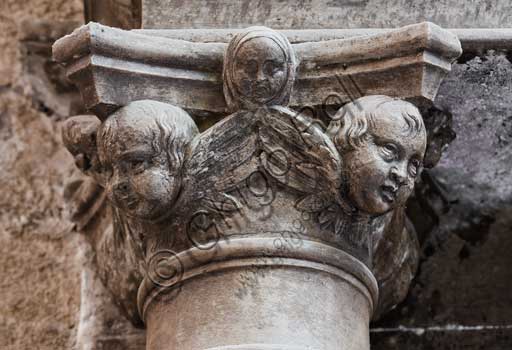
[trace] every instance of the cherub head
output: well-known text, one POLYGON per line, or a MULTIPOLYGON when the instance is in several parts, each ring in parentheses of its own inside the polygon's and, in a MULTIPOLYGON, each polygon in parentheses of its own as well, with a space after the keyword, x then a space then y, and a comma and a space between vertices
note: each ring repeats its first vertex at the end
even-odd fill
POLYGON ((266 27, 250 27, 236 35, 230 42, 225 54, 223 71, 224 85, 224 94, 228 105, 231 110, 246 109, 251 109, 267 105, 287 105, 295 78, 297 62, 293 48, 285 36, 266 27))
POLYGON ((371 215, 381 215, 397 207, 405 204, 413 189, 416 177, 421 168, 426 146, 426 132, 423 120, 417 108, 409 102, 384 96, 377 95, 362 97, 344 106, 337 114, 329 126, 327 132, 340 152, 345 170, 344 177, 346 184, 346 195, 351 203, 360 210, 371 215))
POLYGON ((191 140, 198 132, 196 125, 189 115, 183 110, 177 107, 159 102, 146 100, 133 102, 115 112, 102 125, 98 131, 97 142, 100 162, 105 173, 104 184, 109 198, 113 204, 129 216, 147 220, 156 220, 166 216, 176 200, 181 186, 181 171, 185 155, 191 140))

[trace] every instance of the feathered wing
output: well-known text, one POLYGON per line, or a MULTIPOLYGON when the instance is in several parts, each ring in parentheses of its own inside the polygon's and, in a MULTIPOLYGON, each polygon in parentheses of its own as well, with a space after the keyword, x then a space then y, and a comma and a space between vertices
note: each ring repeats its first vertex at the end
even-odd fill
POLYGON ((206 210, 227 212, 231 213, 240 209, 241 205, 236 198, 227 194, 242 181, 249 177, 258 168, 258 162, 255 158, 257 147, 257 134, 253 132, 256 122, 253 112, 245 111, 240 111, 229 116, 202 133, 195 141, 191 149, 191 153, 185 167, 185 197, 192 203, 200 203, 206 210))
POLYGON ((186 174, 187 182, 187 191, 191 197, 203 202, 206 207, 222 208, 226 211, 236 211, 241 204, 226 194, 256 171, 262 171, 282 185, 300 193, 300 198, 296 204, 297 210, 309 212, 320 212, 339 201, 342 165, 339 154, 331 140, 327 137, 320 126, 305 116, 283 107, 262 108, 254 111, 240 111, 230 116, 201 135, 188 163, 186 174))
POLYGON ((261 118, 261 124, 259 128, 259 140, 261 149, 260 160, 263 167, 269 175, 284 185, 305 195, 295 204, 298 210, 312 212, 317 212, 338 201, 341 183, 342 164, 339 153, 330 139, 325 134, 320 126, 308 117, 283 107, 272 107, 261 118))

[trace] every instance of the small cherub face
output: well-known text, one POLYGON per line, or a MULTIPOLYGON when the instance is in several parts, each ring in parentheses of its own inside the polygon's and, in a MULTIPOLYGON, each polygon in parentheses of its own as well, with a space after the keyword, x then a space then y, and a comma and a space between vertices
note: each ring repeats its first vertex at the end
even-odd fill
POLYGON ((236 54, 234 69, 234 79, 233 83, 238 92, 247 99, 257 104, 264 104, 276 96, 286 83, 287 78, 286 58, 285 54, 281 48, 275 41, 270 38, 264 37, 256 37, 243 43, 236 54))
POLYGON ((102 128, 103 130, 108 129, 108 140, 101 140, 99 149, 101 162, 107 173, 105 187, 110 200, 129 216, 149 220, 158 219, 168 214, 179 192, 180 180, 176 163, 171 165, 168 155, 168 151, 161 142, 163 129, 159 127, 157 123, 134 113, 126 113, 120 116, 113 116, 106 121, 102 128))
POLYGON ((411 130, 402 115, 396 112, 396 115, 375 118, 369 127, 362 144, 344 155, 344 161, 347 168, 347 178, 349 186, 349 196, 352 201, 360 210, 373 215, 381 215, 405 203, 412 192, 416 178, 421 166, 426 147, 426 134, 424 128, 418 131, 411 130))

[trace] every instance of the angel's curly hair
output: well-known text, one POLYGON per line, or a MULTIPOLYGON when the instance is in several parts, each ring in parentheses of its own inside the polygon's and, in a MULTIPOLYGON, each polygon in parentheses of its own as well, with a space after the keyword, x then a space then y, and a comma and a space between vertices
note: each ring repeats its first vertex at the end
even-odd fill
POLYGON ((369 137, 368 129, 373 126, 377 118, 389 117, 398 114, 403 118, 407 125, 405 132, 417 134, 420 133, 426 133, 425 126, 421 115, 418 109, 413 104, 403 100, 382 95, 373 95, 359 98, 345 105, 338 111, 329 125, 326 132, 339 150, 350 150, 361 146, 364 141, 369 137))
POLYGON ((112 143, 116 142, 117 136, 117 128, 122 119, 130 115, 136 115, 139 117, 147 119, 147 124, 139 131, 148 135, 152 143, 152 146, 156 153, 165 152, 169 163, 176 169, 181 168, 185 152, 193 137, 199 133, 197 126, 188 113, 178 107, 156 101, 146 100, 141 100, 132 102, 113 113, 102 125, 98 131, 97 141, 99 154, 101 159, 108 161, 111 155, 108 151, 112 143))

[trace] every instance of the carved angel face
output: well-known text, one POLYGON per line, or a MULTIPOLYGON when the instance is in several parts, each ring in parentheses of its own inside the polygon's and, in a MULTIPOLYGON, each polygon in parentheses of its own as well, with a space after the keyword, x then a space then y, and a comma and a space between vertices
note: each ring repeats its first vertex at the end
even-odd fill
POLYGON ((168 215, 176 200, 181 186, 180 170, 187 145, 194 135, 198 133, 197 127, 186 112, 176 107, 153 101, 137 101, 122 109, 109 117, 102 126, 98 135, 98 149, 102 165, 106 174, 105 186, 108 195, 113 204, 119 208, 129 216, 150 220, 158 219, 168 215))
POLYGON ((234 79, 233 83, 235 88, 244 98, 253 102, 253 103, 262 105, 277 95, 283 88, 286 83, 287 78, 286 56, 282 49, 273 39, 266 37, 255 37, 243 43, 237 51, 234 66, 234 79))
POLYGON ((361 145, 347 152, 344 156, 344 164, 347 168, 346 176, 349 186, 349 196, 351 200, 360 210, 373 215, 380 215, 404 204, 412 192, 416 177, 419 173, 426 147, 426 134, 424 128, 419 131, 410 130, 410 126, 400 113, 389 116, 374 118, 363 140, 361 145))
POLYGON ((122 120, 108 120, 106 127, 114 128, 111 141, 102 145, 108 145, 108 149, 102 149, 100 154, 107 155, 102 157, 102 163, 108 173, 106 187, 108 195, 113 204, 130 216, 146 219, 153 219, 163 216, 170 208, 175 199, 179 186, 177 177, 170 172, 174 165, 168 163, 168 159, 164 150, 155 148, 154 141, 160 135, 160 130, 148 128, 147 121, 132 115, 128 115, 122 120))

